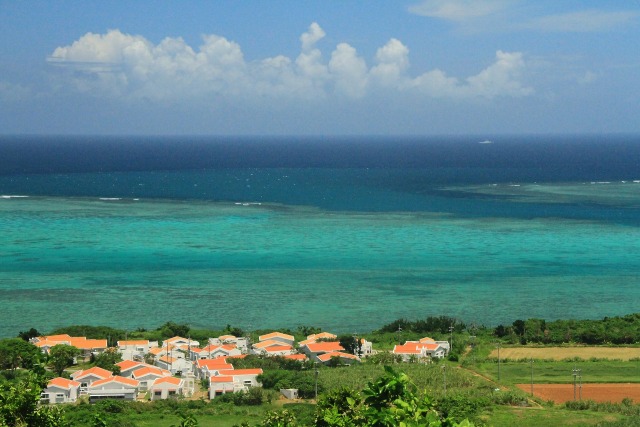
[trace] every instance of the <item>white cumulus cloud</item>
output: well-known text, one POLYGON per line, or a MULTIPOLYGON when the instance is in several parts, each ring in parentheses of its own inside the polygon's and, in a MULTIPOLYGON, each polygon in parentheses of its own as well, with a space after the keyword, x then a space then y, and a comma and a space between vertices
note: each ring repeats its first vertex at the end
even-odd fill
POLYGON ((422 96, 442 98, 518 96, 529 95, 533 90, 520 81, 526 65, 522 53, 498 51, 494 63, 472 76, 464 78, 451 77, 441 70, 431 70, 414 77, 410 75, 409 48, 393 37, 377 50, 371 66, 358 53, 356 48, 346 43, 339 43, 326 58, 316 44, 326 35, 324 30, 314 22, 300 38, 300 53, 295 59, 282 55, 247 62, 239 44, 219 35, 204 35, 200 47, 191 47, 181 38, 168 37, 156 45, 140 35, 129 35, 113 29, 104 34, 88 33, 69 45, 55 48, 48 61, 72 72, 60 74, 63 84, 73 84, 75 89, 99 96, 178 102, 188 102, 194 99, 214 100, 219 97, 248 100, 266 97, 277 99, 325 99, 335 96, 351 98, 362 98, 379 90, 394 93, 418 93, 422 96))

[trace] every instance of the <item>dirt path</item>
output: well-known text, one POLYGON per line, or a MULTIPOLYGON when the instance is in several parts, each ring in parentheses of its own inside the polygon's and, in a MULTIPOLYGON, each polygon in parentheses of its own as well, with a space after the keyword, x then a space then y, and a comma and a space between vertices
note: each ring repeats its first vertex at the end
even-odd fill
MULTIPOLYGON (((480 378, 486 381, 491 384, 496 386, 497 389, 504 390, 510 390, 510 388, 503 385, 501 385, 492 379, 471 369, 458 365, 457 368, 465 371, 476 377, 480 378)), ((526 398, 530 406, 528 407, 524 407, 524 409, 543 409, 542 405, 537 402, 529 397, 526 398)))

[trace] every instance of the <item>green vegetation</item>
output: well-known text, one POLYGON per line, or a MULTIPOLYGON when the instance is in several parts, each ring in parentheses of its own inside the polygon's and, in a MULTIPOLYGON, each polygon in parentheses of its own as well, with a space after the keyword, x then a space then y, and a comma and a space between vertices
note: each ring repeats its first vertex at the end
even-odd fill
MULTIPOLYGON (((573 383, 572 370, 576 368, 581 370, 582 382, 589 383, 617 383, 640 382, 640 361, 625 362, 621 361, 607 361, 603 360, 589 361, 535 361, 532 366, 528 360, 521 361, 500 361, 500 384, 505 385, 511 385, 531 382, 532 367, 534 383, 573 383)), ((497 382, 498 378, 498 367, 497 360, 485 362, 474 365, 475 370, 485 376, 497 382)))
POLYGON ((63 412, 62 408, 51 406, 42 406, 38 405, 41 391, 46 382, 41 376, 33 373, 29 373, 18 380, 0 385, 0 426, 14 427, 57 427, 65 425, 63 421, 63 412))
MULTIPOLYGON (((635 345, 640 341, 640 314, 598 320, 545 321, 540 319, 517 320, 510 325, 493 328, 466 324, 447 316, 431 317, 417 321, 401 319, 361 337, 373 342, 376 349, 390 349, 397 343, 429 336, 437 340, 454 341, 450 360, 430 363, 400 363, 398 357, 384 350, 356 365, 331 367, 277 357, 250 356, 232 360, 235 368, 262 368, 264 372, 260 379, 264 387, 221 396, 212 401, 183 399, 148 402, 101 401, 92 405, 85 402, 59 407, 38 406, 39 395, 47 377, 62 374, 79 351, 71 346, 55 346, 47 357, 25 341, 39 333, 34 329, 19 333, 19 338, 0 340, 0 426, 161 426, 283 426, 334 425, 339 426, 452 425, 456 423, 494 426, 597 425, 613 427, 639 424, 640 406, 628 400, 620 404, 577 401, 558 406, 535 399, 513 386, 531 381, 532 366, 534 384, 573 382, 572 369, 581 369, 583 383, 640 381, 640 360, 569 359, 557 361, 502 358, 499 363, 493 352, 497 347, 520 346, 524 343, 540 346, 568 343, 635 345), (308 401, 282 404, 278 392, 279 388, 298 388, 300 396, 308 401), (46 373, 41 364, 51 368, 46 373), (316 387, 319 399, 315 404, 316 387)), ((249 333, 228 325, 219 330, 193 329, 188 325, 168 322, 155 329, 130 331, 97 326, 74 326, 50 332, 108 339, 110 346, 123 339, 163 340, 178 334, 205 343, 209 337, 227 334, 238 336, 248 335, 255 341, 259 335, 270 331, 255 330, 249 333)), ((92 357, 87 366, 99 366, 117 373, 115 365, 121 357, 113 351, 92 357)), ((321 329, 313 326, 301 326, 294 330, 280 330, 301 340, 321 329)), ((353 335, 342 335, 337 338, 347 350, 357 350, 358 340, 353 335)))
POLYGON ((80 356, 80 350, 73 346, 61 344, 53 346, 49 351, 48 360, 48 365, 56 375, 61 376, 65 369, 73 365, 75 357, 80 356))
POLYGON ((533 343, 556 344, 576 342, 591 345, 611 344, 626 345, 640 342, 640 312, 620 317, 606 317, 601 320, 558 320, 550 322, 541 319, 515 320, 511 326, 500 325, 493 330, 495 335, 500 338, 506 338, 509 342, 522 344, 533 343))

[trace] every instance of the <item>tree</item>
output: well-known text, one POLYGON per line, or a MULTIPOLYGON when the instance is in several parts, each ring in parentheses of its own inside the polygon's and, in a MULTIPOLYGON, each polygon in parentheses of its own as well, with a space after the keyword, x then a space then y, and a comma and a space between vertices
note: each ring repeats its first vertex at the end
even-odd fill
POLYGON ((116 375, 120 374, 120 367, 115 364, 122 361, 121 353, 119 353, 115 348, 111 348, 99 354, 94 356, 92 354, 92 363, 96 366, 110 371, 116 375))
POLYGON ((20 338, 24 340, 24 341, 28 341, 32 338, 38 337, 42 335, 34 328, 31 328, 27 331, 20 331, 18 335, 18 338, 20 338))
POLYGON ((30 369, 35 363, 39 362, 42 355, 40 350, 34 345, 19 338, 1 339, 0 342, 0 369, 14 371, 19 367, 30 369))
POLYGON ((449 419, 443 419, 436 410, 434 405, 427 396, 418 395, 415 385, 411 382, 406 374, 397 372, 386 365, 384 375, 380 378, 369 383, 362 392, 362 399, 350 389, 344 389, 333 393, 318 403, 316 417, 316 425, 323 426, 365 426, 369 427, 415 426, 436 427, 448 425, 453 426, 472 426, 467 420, 457 424, 449 419))
POLYGON ((185 324, 179 324, 169 321, 171 322, 167 322, 158 329, 160 331, 163 338, 170 338, 176 336, 187 337, 189 333, 190 329, 189 325, 185 324))
POLYGON ((66 368, 72 366, 74 363, 74 359, 81 353, 79 349, 73 346, 62 344, 52 346, 49 352, 48 364, 57 375, 61 376, 66 368))
POLYGON ((29 375, 17 382, 0 385, 0 426, 17 427, 60 427, 64 425, 63 410, 58 406, 40 406, 39 402, 44 383, 41 378, 30 372, 29 375))
POLYGON ((360 340, 355 337, 351 335, 342 335, 338 337, 340 345, 344 348, 346 352, 360 356, 361 354, 361 345, 360 340))

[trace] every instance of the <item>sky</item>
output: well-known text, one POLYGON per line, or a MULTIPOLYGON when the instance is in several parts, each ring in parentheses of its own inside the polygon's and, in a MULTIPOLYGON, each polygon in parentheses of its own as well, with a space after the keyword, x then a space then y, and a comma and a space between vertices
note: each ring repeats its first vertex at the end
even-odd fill
POLYGON ((429 0, 391 1, 359 0, 186 1, 0 0, 0 134, 183 135, 399 135, 640 133, 640 0, 429 0))

